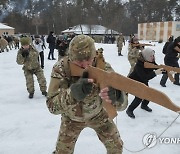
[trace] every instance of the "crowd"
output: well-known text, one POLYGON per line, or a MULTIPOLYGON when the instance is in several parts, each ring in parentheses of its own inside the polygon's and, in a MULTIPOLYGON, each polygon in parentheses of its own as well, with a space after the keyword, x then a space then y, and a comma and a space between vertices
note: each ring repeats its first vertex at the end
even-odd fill
MULTIPOLYGON (((26 85, 30 100, 34 97, 35 88, 34 87, 34 74, 37 78, 41 92, 47 98, 46 103, 48 108, 51 113, 56 115, 61 114, 61 125, 54 154, 72 154, 74 151, 75 144, 81 131, 87 127, 94 129, 98 137, 107 149, 107 154, 121 154, 123 147, 123 141, 122 141, 118 130, 112 119, 108 115, 108 113, 103 106, 103 102, 106 101, 117 109, 121 110, 125 110, 124 106, 127 105, 127 100, 128 94, 122 91, 109 86, 101 87, 95 83, 94 79, 90 78, 86 68, 90 66, 98 67, 96 58, 97 52, 94 40, 90 36, 84 35, 68 35, 62 34, 56 37, 52 30, 47 37, 38 35, 30 36, 11 37, 7 34, 0 37, 0 46, 1 52, 7 52, 13 48, 18 49, 16 63, 23 66, 24 75, 26 80, 26 85), (47 84, 43 69, 45 69, 44 62, 44 51, 47 47, 46 44, 48 44, 49 51, 47 59, 50 60, 57 60, 52 69, 50 85, 47 88, 47 84), (70 64, 71 63, 84 70, 81 76, 72 76, 70 64), (53 56, 55 48, 58 52, 58 57, 53 56)), ((140 82, 148 86, 149 81, 158 75, 163 74, 160 84, 161 86, 166 87, 166 82, 168 77, 167 73, 161 68, 157 69, 153 68, 145 68, 144 63, 146 62, 158 65, 155 60, 155 51, 149 47, 141 44, 136 36, 131 35, 128 42, 128 60, 131 67, 127 76, 129 78, 140 82)), ((176 67, 179 67, 178 61, 180 57, 180 37, 174 38, 170 37, 162 50, 165 55, 164 60, 165 65, 176 67)), ((152 109, 148 106, 149 102, 148 100, 144 100, 136 96, 127 108, 126 112, 129 117, 133 119, 135 118, 134 110, 141 104, 142 109, 148 112, 152 112, 152 109)), ((120 33, 116 40, 111 41, 117 43, 117 55, 122 57, 122 49, 125 44, 124 34, 120 33)), ((101 64, 101 69, 108 72, 114 71, 110 64, 109 65, 104 58, 101 64)), ((170 73, 175 76, 174 84, 179 86, 179 73, 171 71, 170 73)))

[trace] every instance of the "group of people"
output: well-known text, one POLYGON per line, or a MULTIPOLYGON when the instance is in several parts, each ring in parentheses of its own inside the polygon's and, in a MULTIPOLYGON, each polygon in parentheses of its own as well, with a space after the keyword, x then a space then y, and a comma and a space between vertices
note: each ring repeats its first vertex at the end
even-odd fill
MULTIPOLYGON (((61 114, 61 125, 54 154, 72 154, 74 151, 75 144, 82 130, 87 127, 94 129, 100 140, 106 148, 108 154, 121 154, 123 149, 123 143, 116 125, 111 118, 110 119, 107 112, 103 106, 103 101, 109 102, 116 108, 124 110, 123 106, 127 103, 127 96, 124 92, 109 86, 103 87, 101 90, 94 80, 95 79, 90 78, 88 72, 85 71, 88 66, 92 66, 96 67, 96 63, 94 58, 96 54, 96 50, 94 40, 90 37, 86 35, 77 35, 72 38, 68 46, 68 55, 63 51, 67 49, 67 44, 61 40, 63 40, 61 35, 56 43, 52 32, 49 35, 53 40, 47 38, 47 42, 53 41, 52 47, 49 43, 50 53, 49 51, 48 59, 55 59, 53 53, 54 48, 58 48, 60 57, 61 56, 52 68, 51 78, 47 93, 46 80, 41 66, 38 60, 39 53, 30 43, 28 38, 21 38, 21 44, 22 46, 18 52, 17 59, 17 63, 23 66, 26 82, 27 89, 29 93, 29 98, 33 98, 34 93, 33 76, 34 73, 37 77, 42 95, 47 96, 46 104, 51 113, 57 115, 61 114), (80 76, 71 76, 71 72, 70 63, 72 63, 84 70, 83 74, 80 76), (57 43, 59 47, 54 47, 57 43)), ((144 68, 144 62, 148 62, 157 65, 155 61, 155 51, 150 48, 146 48, 137 46, 138 38, 132 37, 129 48, 128 60, 130 61, 131 67, 128 77, 132 79, 143 83, 148 86, 148 81, 160 74, 164 71, 161 69, 144 68)), ((152 112, 152 108, 148 107, 149 100, 142 100, 141 98, 135 97, 131 104, 127 108, 126 112, 129 117, 135 118, 134 111, 141 103, 141 108, 148 112, 152 112)), ((172 46, 168 52, 173 52, 177 58, 180 47, 180 36, 172 42, 172 46)), ((104 71, 111 72, 113 69, 110 64, 104 61, 104 71)), ((122 44, 118 42, 118 55, 121 55, 122 44)), ((118 40, 123 43, 125 43, 121 35, 118 40)), ((35 43, 40 38, 35 37, 35 43)))
POLYGON ((66 55, 68 47, 69 47, 69 44, 72 39, 75 35, 74 34, 68 35, 67 36, 63 34, 62 34, 57 37, 55 35, 53 31, 51 31, 48 36, 46 40, 49 45, 49 49, 50 49, 48 56, 48 59, 51 60, 56 60, 56 58, 54 56, 54 50, 57 49, 58 51, 58 60, 62 58, 62 57, 66 55))
POLYGON ((17 49, 19 49, 20 45, 19 47, 20 43, 19 42, 19 37, 10 35, 9 36, 8 32, 6 32, 1 36, 0 37, 0 53, 7 52, 8 52, 14 48, 17 49))
MULTIPOLYGON (((179 37, 174 40, 173 36, 171 36, 165 44, 163 48, 163 52, 165 55, 164 59, 164 63, 165 65, 179 68, 179 64, 178 61, 180 57, 180 37, 179 37)), ((161 79, 160 84, 162 87, 166 87, 166 83, 168 78, 168 76, 166 72, 165 75, 164 73, 161 79)), ((174 78, 175 76, 175 82, 174 80, 173 84, 178 85, 180 86, 179 77, 179 73, 175 73, 174 78)))
MULTIPOLYGON (((147 68, 144 67, 144 62, 148 62, 157 65, 155 61, 155 51, 140 44, 137 37, 133 36, 130 38, 128 50, 128 59, 131 67, 129 72, 128 77, 132 79, 143 83, 148 86, 148 82, 152 79, 158 75, 162 74, 162 78, 161 79, 160 84, 162 87, 166 87, 165 83, 167 82, 168 76, 167 72, 162 68, 157 69, 147 68)), ((172 35, 165 44, 162 50, 165 55, 164 61, 165 65, 179 68, 178 59, 179 61, 180 55, 180 37, 177 37, 174 41, 172 35)), ((141 98, 135 97, 127 109, 126 112, 128 116, 134 119, 135 118, 134 111, 141 103, 141 108, 145 110, 145 111, 152 112, 152 108, 148 107, 149 101, 147 100, 142 100, 141 98)), ((180 85, 179 78, 179 73, 178 73, 171 71, 169 73, 175 77, 175 80, 173 84, 178 85, 180 85)))

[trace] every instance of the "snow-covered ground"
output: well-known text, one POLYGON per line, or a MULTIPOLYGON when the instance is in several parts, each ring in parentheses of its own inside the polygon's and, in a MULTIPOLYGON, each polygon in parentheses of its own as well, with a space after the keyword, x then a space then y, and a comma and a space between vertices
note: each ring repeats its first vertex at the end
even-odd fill
MULTIPOLYGON (((42 96, 36 78, 35 83, 36 91, 33 99, 29 99, 26 89, 24 75, 20 65, 17 65, 16 60, 17 51, 15 49, 9 52, 0 53, 0 154, 50 154, 54 150, 59 129, 60 123, 60 115, 52 115, 47 109, 44 96, 42 96)), ((155 133, 159 135, 165 130, 178 115, 178 114, 151 102, 149 106, 153 109, 152 113, 146 112, 138 107, 135 111, 136 119, 131 119, 126 115, 125 111, 119 112, 115 122, 117 125, 121 135, 121 137, 124 142, 124 147, 123 154, 133 154, 129 151, 138 151, 144 148, 143 137, 148 134, 155 133)), ((152 148, 148 148, 137 153, 144 154, 179 154, 180 152, 180 118, 178 118, 168 130, 161 136, 161 140, 166 141, 162 143, 158 140, 156 145, 152 148), (179 140, 176 143, 168 144, 170 139, 179 140), (167 138, 163 140, 166 136, 167 138)), ((106 151, 102 143, 98 140, 97 136, 93 130, 89 128, 85 128, 81 133, 75 147, 75 154, 105 154, 106 151)), ((128 74, 130 66, 127 59, 127 50, 128 46, 126 42, 126 46, 123 49, 122 53, 124 56, 118 57, 116 44, 96 44, 97 48, 101 47, 104 48, 104 53, 106 61, 110 63, 117 72, 125 76, 128 74)), ((171 100, 179 106, 180 106, 180 86, 173 85, 168 79, 166 88, 161 87, 159 83, 161 75, 150 81, 150 86, 167 94, 171 100)), ((47 60, 48 48, 45 51, 45 67, 44 71, 48 86, 49 85, 51 70, 55 61, 47 60)), ((163 58, 162 49, 163 43, 159 44, 155 42, 155 46, 151 47, 156 51, 156 60, 158 64, 163 64, 163 58)), ((129 95, 129 104, 135 96, 129 95)), ((56 56, 57 58, 57 51, 56 56)))

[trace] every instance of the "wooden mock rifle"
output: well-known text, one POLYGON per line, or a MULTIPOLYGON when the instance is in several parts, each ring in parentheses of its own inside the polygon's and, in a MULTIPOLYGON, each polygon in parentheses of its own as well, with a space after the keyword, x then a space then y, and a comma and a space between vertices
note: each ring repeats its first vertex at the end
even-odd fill
MULTIPOLYGON (((71 76, 82 76, 83 71, 87 71, 89 75, 89 79, 90 78, 94 79, 95 83, 99 85, 100 89, 101 89, 107 86, 110 86, 116 89, 129 93, 142 99, 145 99, 153 102, 166 108, 171 110, 175 112, 180 112, 180 107, 176 105, 171 101, 167 95, 155 89, 149 87, 142 83, 123 76, 115 72, 107 72, 101 69, 96 67, 90 66, 88 68, 84 69, 71 62, 69 63, 70 67, 71 76)), ((110 118, 112 119, 117 116, 117 112, 115 108, 111 103, 103 102, 104 107, 106 110, 110 118)))
POLYGON ((156 46, 151 44, 145 43, 132 43, 130 44, 134 47, 138 47, 151 46, 156 46))
POLYGON ((180 68, 170 66, 164 65, 160 64, 162 65, 157 65, 147 62, 145 62, 144 65, 145 68, 158 68, 156 69, 161 68, 162 68, 166 71, 168 76, 171 81, 172 82, 176 81, 175 80, 170 72, 171 71, 178 73, 180 73, 180 68))

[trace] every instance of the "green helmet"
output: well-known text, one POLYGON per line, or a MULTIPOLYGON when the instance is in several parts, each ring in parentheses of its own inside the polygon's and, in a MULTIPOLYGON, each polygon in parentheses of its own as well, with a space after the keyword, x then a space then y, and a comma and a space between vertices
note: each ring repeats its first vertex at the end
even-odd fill
POLYGON ((79 61, 88 60, 94 57, 96 53, 96 51, 94 41, 92 38, 86 35, 77 35, 79 36, 75 36, 71 41, 69 47, 69 56, 72 61, 78 60, 79 61))
POLYGON ((20 40, 22 46, 25 45, 30 45, 30 38, 28 37, 22 37, 20 40))

